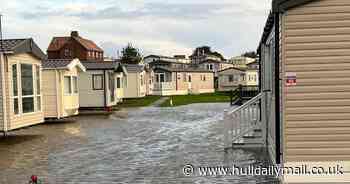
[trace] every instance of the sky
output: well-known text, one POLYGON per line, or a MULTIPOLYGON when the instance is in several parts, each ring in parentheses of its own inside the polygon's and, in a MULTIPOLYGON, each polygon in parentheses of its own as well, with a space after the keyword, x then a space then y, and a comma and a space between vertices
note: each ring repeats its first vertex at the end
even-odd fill
POLYGON ((69 36, 72 30, 79 31, 80 36, 94 41, 105 50, 106 55, 116 57, 123 47, 130 43, 139 48, 143 55, 155 54, 162 55, 174 55, 181 54, 190 55, 196 47, 206 45, 211 46, 212 50, 220 52, 227 58, 239 55, 246 51, 256 50, 262 33, 265 22, 271 6, 271 0, 142 0, 43 0, 0 0, 0 12, 3 16, 3 32, 4 38, 32 38, 45 52, 53 36, 69 36))

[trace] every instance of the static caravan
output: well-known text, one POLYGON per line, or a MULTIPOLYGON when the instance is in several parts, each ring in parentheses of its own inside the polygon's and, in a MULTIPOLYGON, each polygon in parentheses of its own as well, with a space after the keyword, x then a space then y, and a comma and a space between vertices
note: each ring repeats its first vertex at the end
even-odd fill
POLYGON ((326 170, 331 167, 342 167, 342 173, 333 174, 309 175, 302 174, 297 176, 286 175, 282 177, 283 183, 346 183, 350 182, 350 38, 350 1, 346 0, 273 0, 273 6, 272 11, 267 21, 259 48, 261 59, 262 83, 261 87, 265 101, 262 107, 263 116, 267 119, 265 128, 267 133, 267 138, 266 142, 272 159, 275 163, 281 164, 285 167, 299 167, 306 164, 309 168, 316 167, 322 167, 326 170))
POLYGON ((153 94, 156 95, 166 96, 177 95, 198 94, 207 93, 211 93, 215 92, 214 85, 214 72, 197 68, 185 68, 163 67, 156 67, 152 70, 154 70, 154 75, 155 81, 154 86, 154 90, 153 94))
POLYGON ((141 65, 133 64, 126 64, 124 65, 123 65, 126 69, 128 75, 125 81, 125 85, 124 96, 126 98, 141 98, 146 96, 147 92, 147 86, 146 82, 147 77, 147 73, 145 69, 145 66, 141 65))
POLYGON ((42 101, 42 92, 41 88, 42 84, 41 79, 41 61, 45 59, 45 55, 35 43, 32 39, 12 39, 8 40, 0 40, 0 132, 5 132, 20 128, 38 124, 44 122, 44 117, 42 101))
POLYGON ((49 59, 43 61, 42 65, 43 71, 42 69, 43 83, 46 85, 43 85, 43 92, 44 110, 45 118, 51 118, 58 119, 70 117, 78 114, 79 104, 79 97, 78 82, 79 74, 86 71, 85 67, 82 65, 78 59, 49 59))
POLYGON ((108 108, 116 105, 123 100, 124 96, 124 81, 127 75, 126 69, 123 66, 116 62, 96 62, 82 61, 82 64, 86 67, 86 72, 79 75, 79 98, 80 108, 84 109, 103 108, 108 108))
POLYGON ((218 74, 218 90, 221 91, 227 91, 236 90, 240 85, 245 86, 246 84, 246 70, 244 69, 232 67, 219 71, 218 74))

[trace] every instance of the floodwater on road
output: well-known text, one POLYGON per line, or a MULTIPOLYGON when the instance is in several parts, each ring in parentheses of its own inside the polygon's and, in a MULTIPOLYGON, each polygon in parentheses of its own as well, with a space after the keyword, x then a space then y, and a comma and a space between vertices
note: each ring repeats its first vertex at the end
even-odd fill
POLYGON ((150 107, 124 110, 108 116, 79 116, 74 122, 48 123, 12 132, 9 137, 0 137, 0 184, 23 184, 28 182, 31 175, 38 175, 45 183, 56 184, 74 184, 97 183, 101 184, 124 183, 136 184, 179 183, 272 183, 271 179, 265 177, 247 176, 188 177, 183 174, 183 165, 190 164, 197 166, 219 166, 235 164, 239 165, 260 164, 263 154, 239 149, 224 153, 223 147, 222 120, 225 109, 230 107, 226 104, 195 104, 186 106, 171 108, 164 108, 150 107))

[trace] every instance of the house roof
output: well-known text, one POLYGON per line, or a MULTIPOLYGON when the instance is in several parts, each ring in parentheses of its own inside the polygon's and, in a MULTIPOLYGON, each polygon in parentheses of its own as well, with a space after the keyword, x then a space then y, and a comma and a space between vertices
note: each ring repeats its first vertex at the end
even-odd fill
POLYGON ((132 73, 143 72, 145 69, 145 67, 141 65, 133 64, 124 64, 122 65, 126 68, 127 72, 132 73))
POLYGON ((46 57, 46 55, 44 53, 33 40, 32 38, 27 38, 25 39, 8 39, 0 40, 0 53, 2 50, 2 52, 10 54, 30 53, 41 60, 45 59, 46 57))
POLYGON ((79 43, 86 49, 88 50, 95 51, 103 52, 103 50, 92 41, 81 37, 79 36, 73 36, 71 37, 54 37, 51 42, 47 50, 48 51, 57 51, 59 50, 67 43, 72 39, 76 40, 79 43))
POLYGON ((200 68, 180 68, 166 67, 162 67, 158 66, 160 67, 156 67, 152 70, 158 70, 156 69, 164 70, 170 72, 190 72, 205 73, 215 73, 212 71, 208 70, 204 70, 200 68))
POLYGON ((306 4, 310 2, 315 1, 316 0, 273 0, 272 4, 272 8, 273 12, 282 12, 294 7, 300 6, 301 5, 306 4))
POLYGON ((57 69, 70 70, 75 67, 78 67, 80 70, 85 72, 86 70, 86 69, 83 64, 78 60, 80 59, 72 59, 74 60, 68 59, 47 59, 42 61, 42 66, 44 70, 57 69))
POLYGON ((245 70, 247 69, 243 69, 234 67, 229 67, 231 68, 228 68, 218 71, 219 73, 224 71, 231 70, 237 70, 243 72, 247 71, 245 70))
POLYGON ((81 63, 86 67, 87 70, 113 70, 117 68, 119 63, 115 62, 99 61, 85 61, 81 63))

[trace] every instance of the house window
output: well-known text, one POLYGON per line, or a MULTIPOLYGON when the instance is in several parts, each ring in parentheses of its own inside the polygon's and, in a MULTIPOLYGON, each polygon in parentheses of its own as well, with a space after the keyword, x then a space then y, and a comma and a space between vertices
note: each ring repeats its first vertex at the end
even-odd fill
POLYGON ((229 82, 233 82, 234 80, 234 76, 232 75, 230 75, 228 76, 229 82))
POLYGON ((120 89, 121 87, 121 78, 119 77, 117 77, 117 89, 120 89))
POLYGON ((73 88, 73 92, 76 94, 78 93, 78 83, 77 76, 72 76, 72 83, 73 87, 71 88, 73 88))
POLYGON ((71 78, 70 76, 64 76, 64 93, 66 94, 70 94, 72 93, 72 89, 71 78))
POLYGON ((42 110, 41 107, 41 75, 40 66, 36 65, 35 69, 36 75, 36 91, 37 107, 37 111, 41 111, 42 110))
POLYGON ((104 87, 103 82, 103 75, 101 74, 93 74, 92 77, 93 80, 92 81, 93 90, 103 90, 104 87))
POLYGON ((25 113, 29 113, 34 112, 34 98, 33 71, 33 66, 30 64, 21 64, 21 76, 22 96, 22 112, 25 113))
POLYGON ((70 50, 68 49, 64 49, 64 56, 68 57, 69 55, 70 57, 70 50))
POLYGON ((15 65, 12 65, 12 80, 13 86, 12 84, 13 88, 13 108, 14 114, 19 114, 19 106, 18 102, 19 104, 18 97, 18 77, 17 68, 17 64, 13 64, 15 65))

